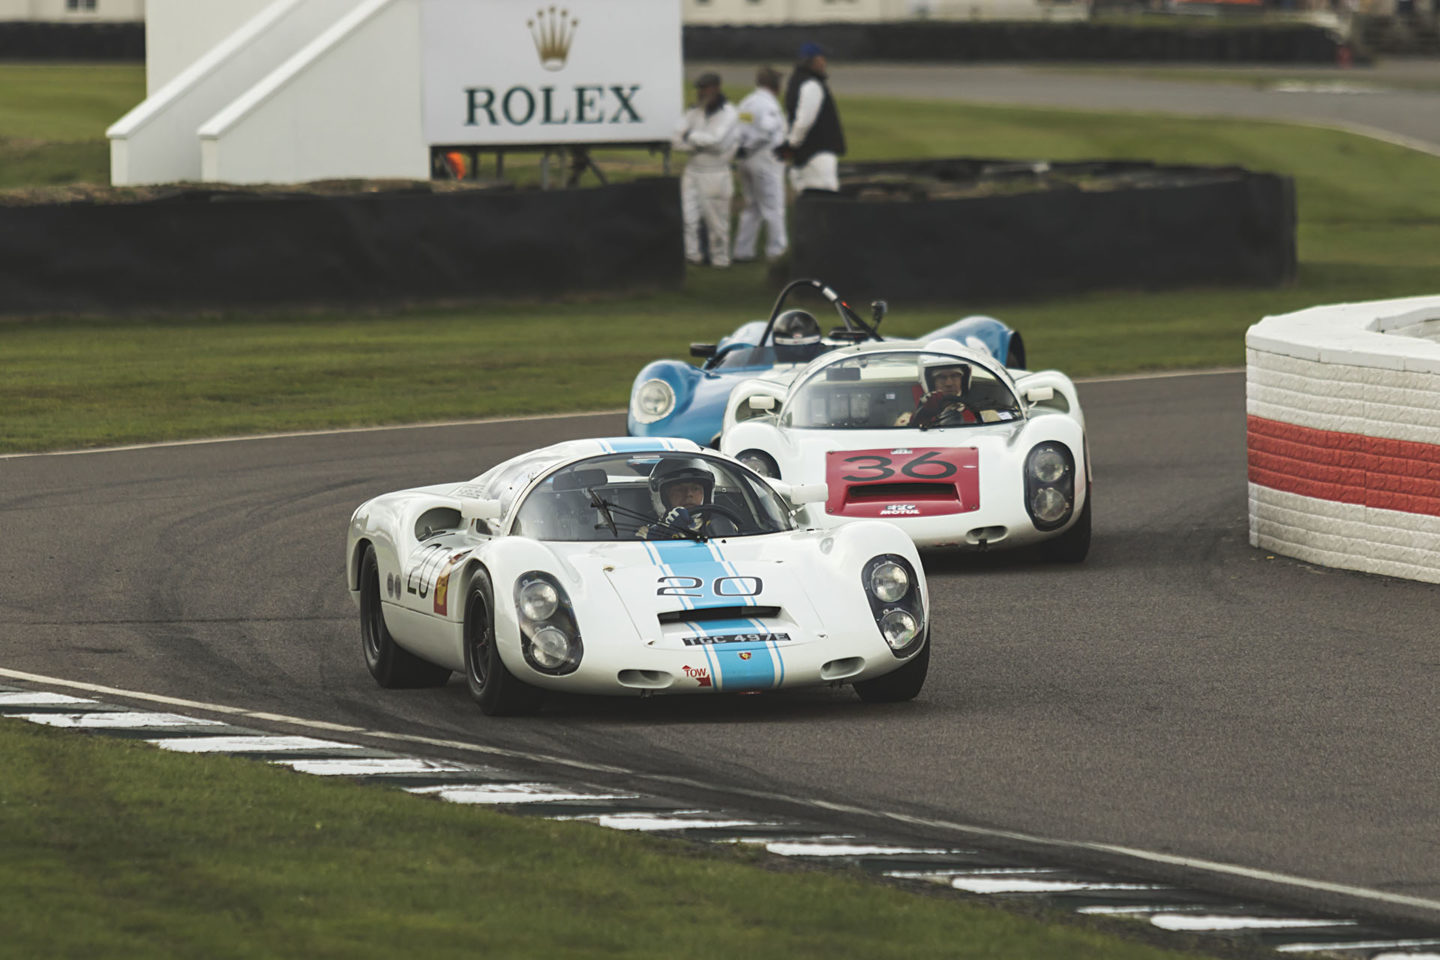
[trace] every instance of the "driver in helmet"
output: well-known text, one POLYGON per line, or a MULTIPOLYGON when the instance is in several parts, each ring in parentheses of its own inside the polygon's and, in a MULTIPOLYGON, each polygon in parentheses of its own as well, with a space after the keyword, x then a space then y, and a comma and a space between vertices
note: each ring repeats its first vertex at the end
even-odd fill
POLYGON ((714 471, 699 458, 667 458, 660 461, 650 474, 649 485, 659 522, 639 527, 636 535, 645 539, 676 539, 686 537, 685 531, 708 537, 730 536, 739 532, 736 524, 713 506, 713 493, 716 481, 714 471))
POLYGON ((927 390, 913 412, 902 413, 895 422, 896 426, 914 425, 918 427, 977 422, 977 417, 963 399, 969 388, 971 369, 969 365, 956 360, 946 360, 926 364, 923 373, 923 385, 927 390))
POLYGON ((827 350, 822 341, 820 325, 812 314, 802 309, 790 309, 779 315, 776 319, 772 334, 778 363, 807 363, 827 350))

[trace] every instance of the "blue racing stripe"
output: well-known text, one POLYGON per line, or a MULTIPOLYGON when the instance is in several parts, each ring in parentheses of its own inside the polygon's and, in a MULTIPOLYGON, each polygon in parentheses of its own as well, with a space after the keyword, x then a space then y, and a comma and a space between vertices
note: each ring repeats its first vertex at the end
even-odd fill
POLYGON ((674 449, 673 445, 669 439, 663 438, 612 438, 600 441, 608 448, 606 452, 626 453, 651 452, 674 449))
POLYGON ((725 689, 729 691, 767 690, 777 686, 776 667, 768 643, 750 644, 728 644, 723 647, 707 648, 707 652, 717 665, 716 686, 719 687, 719 675, 723 673, 725 680, 725 689))

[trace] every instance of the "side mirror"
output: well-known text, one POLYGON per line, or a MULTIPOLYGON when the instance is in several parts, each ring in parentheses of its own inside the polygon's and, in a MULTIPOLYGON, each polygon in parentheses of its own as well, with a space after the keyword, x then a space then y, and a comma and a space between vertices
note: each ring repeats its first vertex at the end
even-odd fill
POLYGON ((504 514, 500 500, 492 500, 468 498, 461 498, 460 503, 460 511, 462 519, 466 521, 482 520, 487 521, 499 519, 504 514))
POLYGON ((1025 391, 1025 399, 1031 404, 1049 401, 1054 398, 1054 387, 1043 386, 1041 387, 1033 387, 1025 391))
POLYGON ((882 300, 877 300, 872 302, 871 306, 872 314, 872 326, 878 326, 887 314, 888 310, 888 305, 886 301, 882 300))
POLYGON ((697 358, 709 358, 714 356, 717 351, 717 344, 702 343, 691 343, 689 349, 691 356, 697 358))
POLYGON ((749 409, 753 411, 770 411, 774 409, 776 405, 776 397, 765 395, 756 395, 748 398, 747 404, 749 409))
POLYGON ((774 484, 784 497, 794 505, 799 506, 807 504, 825 502, 828 498, 828 485, 824 483, 801 484, 789 485, 782 484, 774 484))

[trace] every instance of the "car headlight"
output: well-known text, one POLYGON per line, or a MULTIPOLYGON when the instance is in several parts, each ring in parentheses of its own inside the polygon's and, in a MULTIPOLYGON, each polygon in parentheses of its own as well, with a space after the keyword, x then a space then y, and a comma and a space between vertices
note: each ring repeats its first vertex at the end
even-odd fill
POLYGON ((1053 447, 1043 446, 1037 448, 1031 456, 1029 466, 1032 476, 1041 483, 1052 484, 1062 479, 1068 467, 1065 458, 1053 447))
POLYGON ((765 452, 757 450, 745 450, 735 456, 738 461, 759 475, 768 479, 780 479, 780 471, 774 459, 765 452))
POLYGON ((584 651, 573 608, 565 591, 550 574, 532 570, 516 580, 514 596, 520 629, 521 649, 527 664, 539 672, 558 676, 573 672, 580 664, 584 651))
POLYGON ((919 575, 910 561, 899 555, 890 554, 873 557, 862 570, 862 580, 877 627, 890 650, 898 658, 907 658, 923 647, 918 641, 925 633, 925 613, 920 590, 913 588, 919 581, 919 575))
POLYGON ((1026 507, 1036 528, 1040 530, 1054 530, 1067 522, 1073 513, 1075 494, 1075 462, 1073 454, 1066 445, 1053 441, 1046 441, 1036 445, 1026 457, 1024 474, 1026 507))
POLYGON ((912 642, 919 633, 919 623, 913 615, 903 610, 891 610, 882 616, 880 623, 881 632, 889 646, 895 650, 900 650, 912 642))
POLYGON ((877 598, 887 603, 894 603, 903 598, 909 590, 910 579, 905 570, 896 563, 887 561, 876 566, 870 574, 870 590, 877 598))
POLYGON ((523 584, 518 591, 517 600, 521 614, 526 620, 537 621, 548 620, 559 608, 559 594, 554 585, 544 580, 531 580, 523 584))
POLYGON ((632 413, 637 421, 643 423, 653 423, 666 417, 674 410, 676 401, 675 392, 669 383, 660 379, 650 379, 642 383, 635 391, 632 401, 632 413))
POLYGON ((564 666, 570 658, 570 639, 564 632, 555 626, 546 626, 537 631, 530 639, 531 643, 530 652, 534 660, 545 669, 554 670, 564 666))

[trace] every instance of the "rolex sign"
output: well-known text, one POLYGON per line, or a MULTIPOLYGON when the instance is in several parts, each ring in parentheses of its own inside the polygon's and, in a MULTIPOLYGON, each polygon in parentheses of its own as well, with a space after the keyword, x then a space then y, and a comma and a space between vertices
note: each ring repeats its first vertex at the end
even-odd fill
POLYGON ((667 141, 683 108, 680 9, 678 0, 575 0, 553 3, 536 0, 422 0, 423 103, 425 134, 430 145, 502 145, 667 141))

